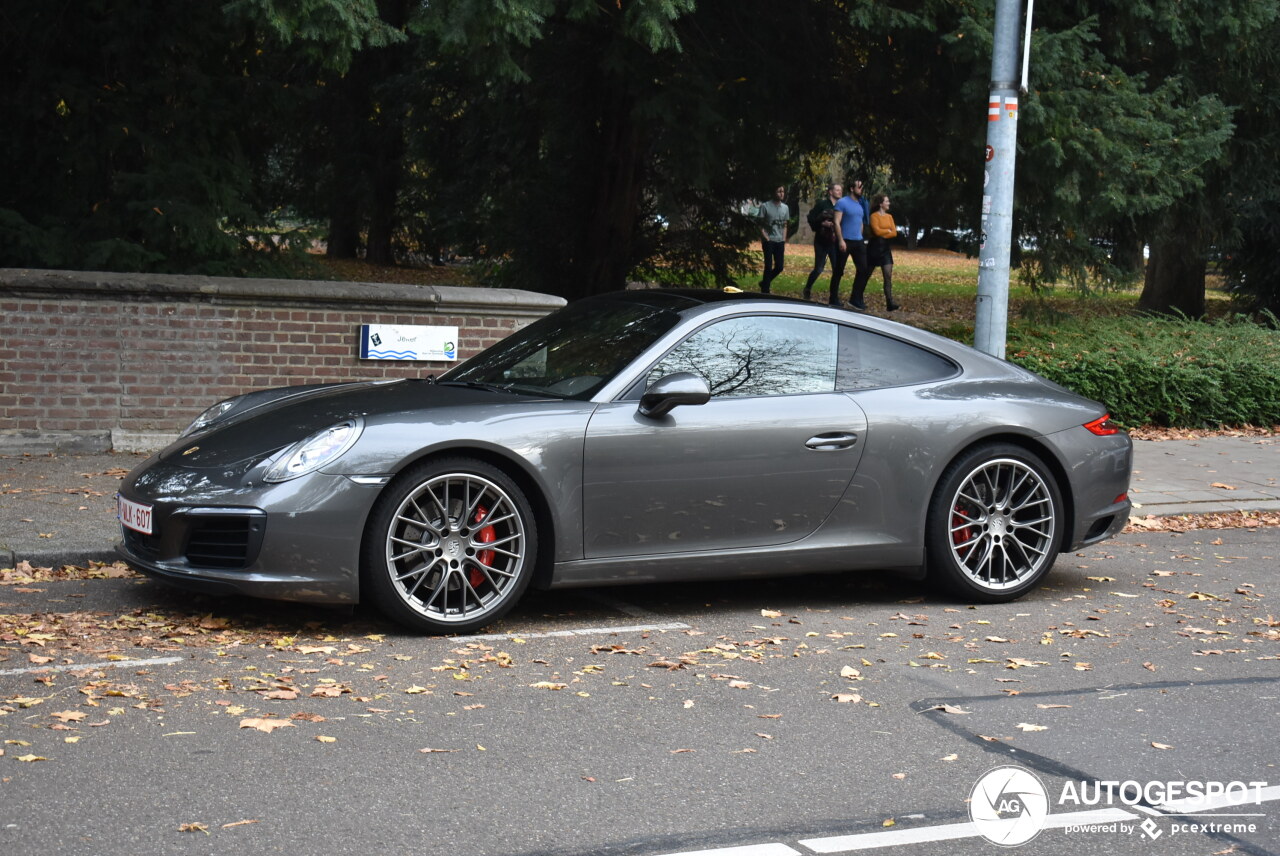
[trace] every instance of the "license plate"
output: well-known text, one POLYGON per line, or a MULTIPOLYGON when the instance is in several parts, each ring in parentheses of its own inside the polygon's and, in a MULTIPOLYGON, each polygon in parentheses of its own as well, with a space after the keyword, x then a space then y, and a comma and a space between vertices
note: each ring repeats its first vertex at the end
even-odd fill
POLYGON ((118 496, 118 518, 123 526, 148 535, 152 534, 152 506, 133 502, 121 496, 118 496))

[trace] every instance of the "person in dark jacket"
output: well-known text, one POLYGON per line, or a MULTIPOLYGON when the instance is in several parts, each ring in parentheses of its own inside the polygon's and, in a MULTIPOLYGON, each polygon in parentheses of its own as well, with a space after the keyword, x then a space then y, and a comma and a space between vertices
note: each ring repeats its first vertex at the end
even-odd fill
POLYGON ((835 225, 835 204, 842 196, 843 188, 840 183, 832 182, 827 185, 826 196, 814 204, 808 215, 808 222, 814 233, 814 266, 809 275, 803 290, 803 298, 809 301, 814 283, 824 270, 829 259, 832 267, 830 293, 830 304, 839 305, 839 289, 844 263, 840 250, 839 234, 835 225))

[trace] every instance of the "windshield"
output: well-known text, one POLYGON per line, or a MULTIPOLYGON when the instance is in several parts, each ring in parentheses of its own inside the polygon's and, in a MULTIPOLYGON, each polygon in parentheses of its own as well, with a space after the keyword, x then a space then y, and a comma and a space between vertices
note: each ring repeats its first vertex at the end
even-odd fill
POLYGON ((468 383, 495 386, 512 391, 586 400, 680 319, 665 300, 642 300, 605 297, 578 301, 529 325, 442 376, 439 383, 468 383))

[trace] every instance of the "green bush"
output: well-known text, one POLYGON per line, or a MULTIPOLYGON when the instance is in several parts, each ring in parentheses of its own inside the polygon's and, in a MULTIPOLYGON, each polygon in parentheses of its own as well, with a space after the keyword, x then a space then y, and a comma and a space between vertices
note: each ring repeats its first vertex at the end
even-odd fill
POLYGON ((1024 324, 1010 329, 1007 351, 1009 360, 1107 406, 1114 418, 1126 426, 1153 425, 1185 428, 1280 424, 1280 333, 1239 317, 1206 324, 1185 318, 1145 317, 1070 319, 1051 325, 1024 324))

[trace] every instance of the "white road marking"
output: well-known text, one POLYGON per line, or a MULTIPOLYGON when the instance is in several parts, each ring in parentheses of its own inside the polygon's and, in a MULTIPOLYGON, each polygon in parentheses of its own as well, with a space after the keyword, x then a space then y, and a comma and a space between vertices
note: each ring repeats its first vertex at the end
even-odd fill
POLYGON ((90 669, 142 667, 146 666, 171 664, 183 661, 184 657, 161 657, 146 659, 112 661, 78 664, 46 665, 0 671, 0 676, 18 675, 53 671, 53 672, 76 671, 90 669))
MULTIPOLYGON (((980 836, 976 826, 972 822, 959 823, 814 839, 800 840, 800 844, 819 853, 840 853, 919 843, 935 842, 980 836)), ((1103 809, 1050 815, 1045 820, 1043 829, 1107 822, 1136 818, 1129 812, 1118 809, 1103 809)))
POLYGON ((780 843, 759 844, 715 849, 708 849, 696 851, 683 851, 676 853, 662 854, 662 856, 802 856, 799 851, 780 843))
POLYGON ((626 626, 581 628, 569 630, 533 633, 511 632, 504 633, 451 637, 452 642, 506 640, 518 638, 523 639, 532 639, 606 635, 611 634, 692 629, 689 625, 678 622, 645 624, 626 626))

